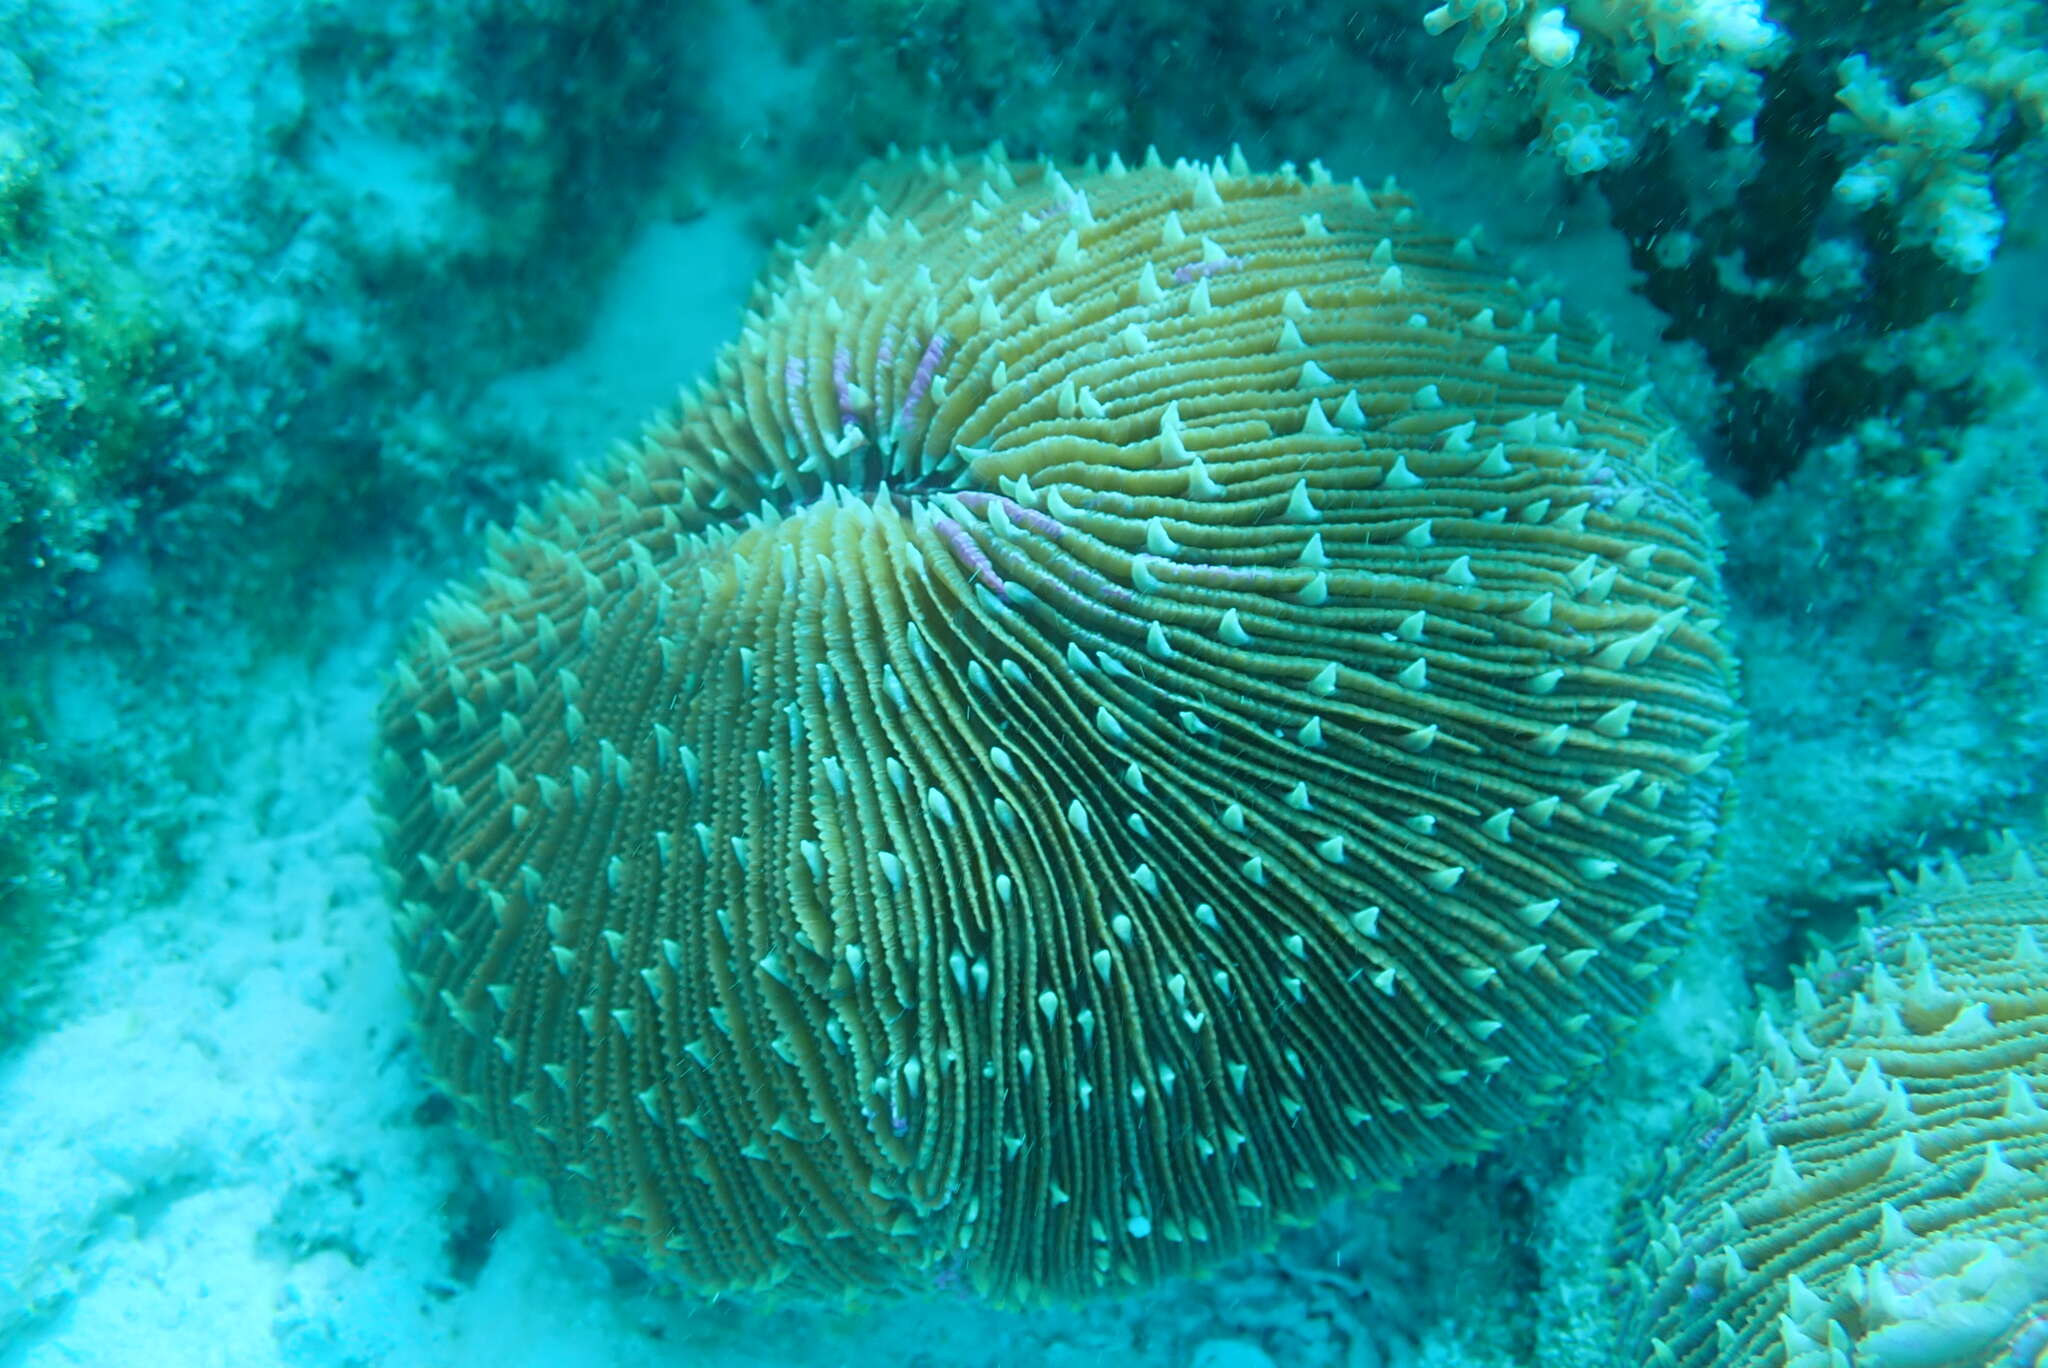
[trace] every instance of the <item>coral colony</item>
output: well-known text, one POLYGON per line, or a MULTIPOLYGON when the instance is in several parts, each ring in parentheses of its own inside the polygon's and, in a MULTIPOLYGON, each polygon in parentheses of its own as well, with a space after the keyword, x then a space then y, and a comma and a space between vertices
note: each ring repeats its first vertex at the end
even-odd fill
POLYGON ((879 163, 777 260, 713 378, 618 460, 491 535, 489 567, 437 600, 409 643, 384 712, 384 799, 405 956, 433 1066, 471 1124, 558 1195, 564 1212, 700 1287, 828 1294, 928 1287, 936 1269, 1000 1303, 1070 1297, 1212 1266, 1352 1192, 1483 1151, 1556 1102, 1622 1035, 1684 936, 1739 745, 1712 524, 1691 452, 1609 340, 1420 218, 1404 193, 1231 163, 1062 168, 992 155, 879 163))

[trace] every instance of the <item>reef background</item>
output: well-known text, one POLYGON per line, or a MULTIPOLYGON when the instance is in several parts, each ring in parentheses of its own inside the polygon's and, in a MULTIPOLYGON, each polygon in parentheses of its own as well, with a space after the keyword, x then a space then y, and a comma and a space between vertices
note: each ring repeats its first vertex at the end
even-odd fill
POLYGON ((1606 1362, 1607 1225, 1614 1203, 1741 1028, 1741 1005, 1922 850, 2028 806, 2048 769, 2048 57, 2047 5, 1625 3, 1637 30, 1581 25, 1568 54, 1522 11, 1497 35, 1406 0, 1243 4, 1092 0, 701 0, 697 3, 403 0, 0 0, 0 1364, 572 1364, 1081 1363, 1115 1350, 1159 1365, 1598 1365, 1606 1362), (936 1286, 926 1301, 846 1311, 693 1302, 575 1244, 452 1123, 411 1049, 366 798, 374 700, 401 627, 438 582, 476 559, 482 526, 640 424, 727 339, 764 251, 867 154, 942 139, 1073 158, 1110 151, 1324 161, 1338 176, 1398 177, 1443 224, 1486 223, 1488 242, 1648 357, 1716 474, 1753 726, 1713 910, 1656 1014, 1569 1115, 1481 1164, 1354 1204, 1223 1275, 1130 1300, 1009 1317, 936 1286))

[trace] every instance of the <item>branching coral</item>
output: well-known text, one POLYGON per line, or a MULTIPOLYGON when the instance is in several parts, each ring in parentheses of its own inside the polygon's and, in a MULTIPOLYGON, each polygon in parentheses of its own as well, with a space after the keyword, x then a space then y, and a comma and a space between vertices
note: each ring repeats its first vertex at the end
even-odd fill
POLYGON ((1738 142, 1747 142, 1760 100, 1760 73, 1778 61, 1785 49, 1779 29, 1765 18, 1760 0, 1585 0, 1539 8, 1525 0, 1449 0, 1425 15, 1425 26, 1435 35, 1466 24, 1454 57, 1464 73, 1447 88, 1454 132, 1467 139, 1489 125, 1512 129, 1533 118, 1541 125, 1537 145, 1556 153, 1568 170, 1579 175, 1624 162, 1634 154, 1649 107, 1646 99, 1622 99, 1620 93, 1675 88, 1677 108, 1689 119, 1723 123, 1738 142))
POLYGON ((2037 135, 2048 121, 2048 7, 2035 0, 1965 0, 1948 11, 1945 22, 1920 42, 1921 53, 1939 64, 1942 74, 1912 83, 1910 102, 1900 102, 1885 74, 1864 55, 1853 56, 1841 63, 1839 99, 1844 108, 1829 120, 1830 130, 1875 145, 1844 173, 1835 189, 1843 203, 1862 210, 1879 204, 1895 204, 1905 241, 1930 245, 1938 258, 1972 275, 1988 268, 2005 224, 1994 194, 1993 171, 2015 121, 2037 135))

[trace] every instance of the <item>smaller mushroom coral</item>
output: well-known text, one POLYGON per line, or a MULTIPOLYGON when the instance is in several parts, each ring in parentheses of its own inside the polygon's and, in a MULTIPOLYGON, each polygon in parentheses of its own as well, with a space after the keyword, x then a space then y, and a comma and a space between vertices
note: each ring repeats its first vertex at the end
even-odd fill
POLYGON ((1939 1368, 2034 1364, 2048 1351, 2048 944, 2048 846, 2006 840, 2001 849, 1905 880, 1847 953, 1821 955, 1795 985, 1789 1016, 1758 1015, 1754 1043, 1697 1099, 1695 1123, 1667 1156, 1655 1192, 1624 1229, 1623 1341, 1628 1361, 1679 1368, 1939 1368))

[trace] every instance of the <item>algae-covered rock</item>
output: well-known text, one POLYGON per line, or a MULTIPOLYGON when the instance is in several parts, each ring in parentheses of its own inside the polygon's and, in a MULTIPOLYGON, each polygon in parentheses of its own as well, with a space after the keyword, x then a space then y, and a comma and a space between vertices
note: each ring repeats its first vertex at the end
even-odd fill
POLYGON ((130 492, 174 409, 174 396, 162 380, 167 340, 141 281, 105 245, 74 226, 64 197, 51 179, 47 143, 31 112, 29 71, 19 58, 0 51, 0 447, 10 454, 0 465, 0 632, 11 627, 31 600, 50 596, 65 575, 97 565, 96 544, 105 533, 130 521, 133 505, 130 492))
POLYGON ((0 689, 0 1051, 12 1046, 23 1032, 32 1007, 43 995, 45 954, 58 939, 49 920, 48 897, 58 882, 45 854, 49 848, 51 817, 55 804, 53 793, 34 763, 41 745, 39 732, 19 693, 0 689))

